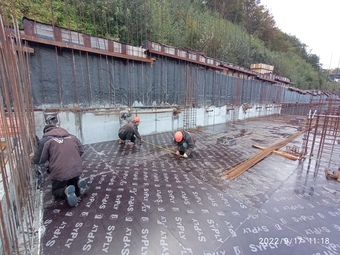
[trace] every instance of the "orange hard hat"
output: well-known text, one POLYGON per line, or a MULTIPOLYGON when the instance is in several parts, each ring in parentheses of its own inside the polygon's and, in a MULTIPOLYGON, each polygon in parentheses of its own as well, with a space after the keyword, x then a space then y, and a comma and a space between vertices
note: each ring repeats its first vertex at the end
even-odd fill
POLYGON ((140 122, 140 118, 138 117, 134 117, 133 120, 135 122, 140 122))
POLYGON ((183 138, 183 135, 181 131, 177 131, 174 136, 176 142, 181 142, 183 138))

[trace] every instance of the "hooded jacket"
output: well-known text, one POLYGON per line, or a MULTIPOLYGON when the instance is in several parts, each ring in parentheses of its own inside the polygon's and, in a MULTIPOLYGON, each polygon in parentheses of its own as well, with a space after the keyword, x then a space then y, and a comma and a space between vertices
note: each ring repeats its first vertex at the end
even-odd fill
POLYGON ((34 154, 33 158, 31 160, 32 163, 35 164, 39 164, 39 163, 43 149, 44 146, 47 141, 52 138, 51 136, 47 136, 46 138, 46 136, 41 139, 37 141, 37 147, 34 154))
POLYGON ((126 124, 119 129, 118 133, 120 133, 125 131, 132 132, 138 139, 142 139, 139 133, 138 128, 138 127, 135 121, 133 121, 126 124))
POLYGON ((39 164, 46 163, 44 162, 49 161, 49 170, 51 175, 51 179, 55 180, 62 181, 68 180, 81 175, 82 171, 82 156, 84 152, 83 146, 77 137, 68 133, 68 131, 62 128, 58 127, 46 132, 43 136, 43 138, 48 137, 52 137, 45 142, 40 159, 39 164))

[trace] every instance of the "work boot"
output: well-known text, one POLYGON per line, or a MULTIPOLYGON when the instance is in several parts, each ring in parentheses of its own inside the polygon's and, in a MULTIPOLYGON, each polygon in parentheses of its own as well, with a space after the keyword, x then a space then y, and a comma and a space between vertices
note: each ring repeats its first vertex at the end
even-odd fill
POLYGON ((126 140, 125 144, 128 145, 134 145, 135 143, 129 140, 126 140))
POLYGON ((125 141, 120 139, 119 139, 118 143, 121 144, 125 144, 125 141))
POLYGON ((79 179, 77 183, 79 189, 80 195, 84 195, 88 192, 89 188, 89 187, 84 179, 79 179))
POLYGON ((72 207, 76 206, 78 200, 76 195, 75 192, 75 186, 71 185, 65 188, 65 193, 67 198, 68 204, 72 207))

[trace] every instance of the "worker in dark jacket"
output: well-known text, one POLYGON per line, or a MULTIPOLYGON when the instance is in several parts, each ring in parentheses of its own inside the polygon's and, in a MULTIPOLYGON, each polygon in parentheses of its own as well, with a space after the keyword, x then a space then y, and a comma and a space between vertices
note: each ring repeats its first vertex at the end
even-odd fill
POLYGON ((181 155, 186 158, 190 155, 195 145, 196 139, 195 140, 195 135, 186 131, 182 130, 184 131, 177 131, 174 135, 174 142, 177 148, 176 153, 177 156, 181 155))
MULTIPOLYGON (((52 138, 52 136, 47 136, 40 139, 36 136, 37 142, 37 147, 35 151, 31 156, 31 162, 37 166, 35 166, 37 174, 36 186, 39 190, 43 185, 44 181, 44 174, 45 172, 49 172, 48 167, 48 163, 40 164, 39 163, 43 149, 44 145, 48 140, 52 138)), ((43 130, 43 134, 44 134, 56 127, 52 124, 49 124, 45 126, 43 130)))
MULTIPOLYGON (((39 164, 39 163, 43 149, 44 145, 48 140, 52 138, 52 136, 44 136, 39 140, 38 138, 37 145, 37 149, 36 149, 34 154, 31 160, 32 163, 35 164, 39 164)), ((44 134, 49 131, 56 127, 56 126, 52 124, 49 124, 45 126, 43 130, 43 134, 44 134)))
POLYGON ((120 139, 119 142, 121 144, 133 145, 135 143, 136 137, 142 142, 144 141, 140 135, 138 131, 138 127, 140 123, 140 118, 138 117, 134 117, 132 122, 130 122, 121 127, 118 132, 118 135, 120 139))
POLYGON ((77 137, 68 133, 68 131, 59 127, 54 127, 43 135, 42 139, 50 137, 44 144, 40 159, 39 164, 49 161, 49 167, 50 177, 52 181, 52 193, 56 199, 67 199, 70 206, 75 206, 78 201, 78 196, 84 195, 88 189, 87 183, 84 179, 80 179, 80 175, 82 174, 82 156, 84 152, 83 146, 77 137))

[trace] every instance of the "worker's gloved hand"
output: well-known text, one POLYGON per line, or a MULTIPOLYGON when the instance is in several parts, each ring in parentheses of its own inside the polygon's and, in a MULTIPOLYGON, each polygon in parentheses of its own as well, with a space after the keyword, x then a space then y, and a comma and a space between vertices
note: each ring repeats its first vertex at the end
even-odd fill
POLYGON ((187 158, 188 156, 185 152, 183 155, 184 158, 187 158))
POLYGON ((177 151, 174 153, 178 156, 181 154, 179 153, 181 152, 177 151))
POLYGON ((144 139, 140 139, 140 142, 143 143, 144 141, 144 139))

